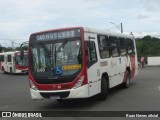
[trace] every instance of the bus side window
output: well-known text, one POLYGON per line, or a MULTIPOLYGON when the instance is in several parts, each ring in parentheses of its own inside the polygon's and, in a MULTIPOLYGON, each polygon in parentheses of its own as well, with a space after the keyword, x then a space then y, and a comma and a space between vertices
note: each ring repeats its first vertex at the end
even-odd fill
POLYGON ((7 62, 11 62, 11 55, 7 55, 7 62))
POLYGON ((125 56, 127 53, 126 48, 126 44, 125 40, 126 42, 125 38, 119 38, 119 40, 120 52, 121 56, 125 56))
POLYGON ((88 62, 86 63, 91 62, 94 61, 92 62, 97 61, 97 56, 96 52, 95 43, 92 41, 88 42, 85 42, 85 52, 87 61, 88 62))
POLYGON ((95 44, 94 42, 90 42, 89 51, 90 57, 90 61, 96 61, 97 59, 96 51, 95 44))
POLYGON ((111 47, 111 53, 113 57, 118 57, 119 56, 119 52, 118 41, 117 37, 114 37, 110 36, 109 39, 111 47))
POLYGON ((99 48, 100 56, 102 59, 105 58, 109 58, 110 57, 109 48, 109 44, 108 37, 104 36, 98 36, 98 40, 99 48))
POLYGON ((127 52, 130 56, 130 54, 135 54, 134 47, 134 43, 132 39, 127 39, 127 52))
POLYGON ((0 55, 0 62, 4 62, 4 55, 0 55))

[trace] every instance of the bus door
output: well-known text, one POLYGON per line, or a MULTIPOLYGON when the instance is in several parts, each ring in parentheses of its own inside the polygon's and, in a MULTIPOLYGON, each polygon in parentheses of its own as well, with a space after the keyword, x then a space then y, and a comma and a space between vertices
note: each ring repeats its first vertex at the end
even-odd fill
POLYGON ((4 69, 4 55, 0 55, 0 67, 1 73, 4 69))
POLYGON ((4 70, 7 71, 7 55, 4 55, 4 70))
POLYGON ((120 56, 119 61, 119 66, 120 72, 120 76, 119 79, 121 84, 124 78, 124 74, 126 70, 127 62, 127 56, 126 58, 127 54, 126 47, 126 42, 125 38, 119 38, 119 49, 121 58, 120 56))
POLYGON ((111 57, 112 55, 111 61, 111 69, 112 73, 111 77, 112 75, 111 79, 112 83, 111 81, 111 86, 109 87, 117 86, 115 85, 119 84, 120 80, 119 82, 120 68, 119 69, 120 65, 119 65, 121 62, 121 58, 119 54, 118 41, 117 37, 111 37, 113 36, 109 37, 110 44, 111 48, 110 47, 111 51, 111 57))
POLYGON ((6 63, 7 67, 7 72, 10 72, 11 71, 12 63, 12 56, 13 55, 9 54, 7 56, 7 65, 6 63))
MULTIPOLYGON (((90 40, 87 42, 85 42, 86 59, 87 63, 87 72, 89 87, 89 96, 92 96, 100 92, 100 80, 99 82, 100 76, 100 71, 98 67, 97 57, 96 44, 94 41, 93 42, 91 37, 90 40)), ((96 37, 92 37, 95 38, 96 40, 96 37)))

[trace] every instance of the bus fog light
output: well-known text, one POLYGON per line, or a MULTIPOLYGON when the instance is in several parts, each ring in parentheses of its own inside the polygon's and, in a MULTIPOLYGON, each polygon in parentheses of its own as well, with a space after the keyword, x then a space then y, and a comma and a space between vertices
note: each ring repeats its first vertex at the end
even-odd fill
POLYGON ((80 78, 74 86, 73 89, 75 89, 81 86, 83 82, 84 78, 84 76, 80 77, 80 78))
POLYGON ((39 90, 37 88, 31 80, 29 80, 29 84, 31 89, 35 90, 39 90))

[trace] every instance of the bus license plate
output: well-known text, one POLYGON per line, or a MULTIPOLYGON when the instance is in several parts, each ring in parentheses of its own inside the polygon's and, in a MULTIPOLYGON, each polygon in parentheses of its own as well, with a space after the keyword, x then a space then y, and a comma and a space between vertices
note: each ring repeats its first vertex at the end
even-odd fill
POLYGON ((50 99, 59 99, 61 98, 57 95, 53 96, 50 96, 50 99))

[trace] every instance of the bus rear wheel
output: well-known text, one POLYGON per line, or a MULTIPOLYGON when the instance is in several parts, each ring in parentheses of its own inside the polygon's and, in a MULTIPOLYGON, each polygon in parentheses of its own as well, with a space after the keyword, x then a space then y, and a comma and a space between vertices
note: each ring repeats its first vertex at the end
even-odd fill
POLYGON ((11 67, 10 70, 10 74, 13 75, 13 71, 11 67))
POLYGON ((101 84, 101 93, 99 95, 99 99, 101 100, 105 100, 107 98, 109 89, 109 84, 105 77, 102 77, 101 84))
POLYGON ((125 73, 126 77, 124 78, 126 78, 125 82, 122 83, 122 87, 125 88, 129 88, 130 84, 130 74, 128 70, 126 70, 126 75, 125 73))

